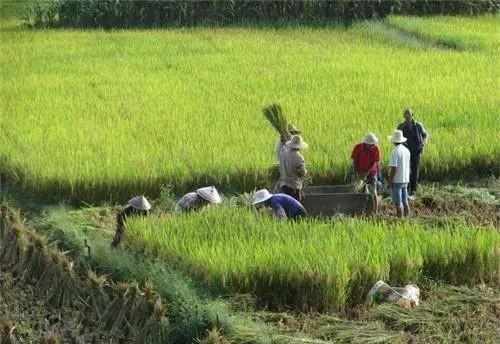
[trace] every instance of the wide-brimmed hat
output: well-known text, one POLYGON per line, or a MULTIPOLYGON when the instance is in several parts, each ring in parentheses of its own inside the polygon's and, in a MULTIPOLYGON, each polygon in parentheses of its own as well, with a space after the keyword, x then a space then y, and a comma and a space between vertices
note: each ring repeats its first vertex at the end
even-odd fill
POLYGON ((294 135, 291 140, 290 140, 286 142, 286 146, 291 148, 298 149, 304 149, 308 147, 308 144, 304 141, 300 135, 294 135))
POLYGON ((214 186, 210 186, 206 187, 197 189, 197 194, 206 200, 212 203, 216 203, 217 204, 222 202, 221 198, 218 192, 214 186))
POLYGON ((266 189, 261 189, 256 192, 253 203, 251 204, 255 205, 266 201, 272 197, 273 195, 266 189))
POLYGON ((407 141, 407 138, 403 136, 403 132, 400 130, 395 130, 393 134, 394 135, 388 136, 388 139, 392 141, 394 143, 402 143, 407 141))
POLYGON ((378 143, 379 141, 375 134, 371 132, 367 133, 366 133, 362 140, 363 143, 373 145, 378 143))
POLYGON ((128 201, 127 205, 129 205, 136 209, 144 211, 147 211, 151 209, 151 206, 147 199, 143 196, 136 196, 128 201))
POLYGON ((287 130, 289 133, 296 134, 301 134, 301 132, 294 124, 290 123, 287 126, 287 130))

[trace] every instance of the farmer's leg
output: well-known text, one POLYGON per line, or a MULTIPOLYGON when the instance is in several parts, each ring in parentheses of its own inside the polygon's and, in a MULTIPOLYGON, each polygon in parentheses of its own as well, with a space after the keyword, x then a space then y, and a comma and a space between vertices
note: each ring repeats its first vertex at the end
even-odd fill
POLYGON ((396 210, 396 214, 398 217, 402 217, 403 215, 402 193, 402 184, 398 183, 393 183, 391 189, 391 198, 396 210))
POLYGON ((410 215, 409 197, 408 190, 408 186, 406 183, 405 185, 402 189, 402 201, 404 213, 404 216, 409 217, 410 215))
POLYGON ((411 168, 410 176, 410 180, 409 191, 410 195, 414 193, 416 191, 418 183, 419 176, 420 162, 420 154, 417 153, 413 154, 412 152, 410 162, 410 170, 411 168))

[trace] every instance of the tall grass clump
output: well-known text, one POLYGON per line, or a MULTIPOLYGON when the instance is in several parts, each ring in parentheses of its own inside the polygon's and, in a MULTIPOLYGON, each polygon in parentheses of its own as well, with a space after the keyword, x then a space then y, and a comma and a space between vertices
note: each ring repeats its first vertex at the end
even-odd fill
POLYGON ((444 228, 428 228, 418 224, 406 223, 395 225, 353 219, 344 221, 328 222, 310 220, 294 223, 275 221, 242 209, 223 208, 209 213, 132 220, 127 223, 127 242, 151 254, 156 255, 196 277, 213 290, 222 294, 234 292, 256 294, 261 304, 280 309, 289 306, 305 310, 312 308, 322 311, 341 310, 351 303, 363 302, 369 289, 377 280, 382 279, 394 284, 417 283, 426 277, 454 283, 498 282, 500 236, 494 228, 477 228, 449 225, 444 228))

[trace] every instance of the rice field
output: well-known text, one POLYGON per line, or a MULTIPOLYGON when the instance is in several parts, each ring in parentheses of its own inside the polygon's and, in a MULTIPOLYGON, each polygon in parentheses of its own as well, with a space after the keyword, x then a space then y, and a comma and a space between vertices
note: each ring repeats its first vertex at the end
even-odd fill
POLYGON ((499 282, 500 234, 494 227, 477 228, 450 223, 436 227, 410 222, 395 224, 352 219, 327 222, 316 220, 310 220, 294 223, 273 220, 248 210, 229 207, 223 207, 206 213, 132 219, 127 222, 126 239, 127 243, 149 254, 160 257, 171 266, 175 266, 201 281, 205 285, 218 294, 249 293, 256 296, 260 304, 280 309, 288 307, 304 310, 336 311, 345 309, 349 305, 363 302, 370 288, 377 280, 382 279, 394 285, 421 282, 428 278, 454 283, 499 282))
POLYGON ((305 153, 313 183, 343 182, 350 165, 350 150, 366 131, 374 131, 380 138, 384 164, 388 161, 390 146, 384 139, 396 126, 405 107, 411 106, 429 131, 431 140, 423 157, 423 177, 431 180, 475 174, 498 174, 500 147, 494 139, 500 128, 498 81, 498 34, 489 34, 497 26, 498 16, 486 16, 457 22, 444 18, 420 19, 393 17, 390 23, 428 29, 430 33, 464 37, 468 43, 485 45, 485 49, 466 48, 462 51, 424 47, 418 49, 388 36, 369 23, 359 23, 348 29, 331 27, 318 28, 306 27, 264 28, 252 27, 151 30, 28 30, 18 27, 15 21, 2 19, 0 59, 0 173, 30 192, 49 197, 69 197, 85 201, 99 200, 124 201, 137 192, 156 197, 162 184, 170 184, 180 193, 200 184, 215 184, 227 192, 249 190, 270 183, 267 170, 274 163, 273 146, 277 136, 262 115, 262 108, 271 103, 280 103, 289 119, 302 129, 310 147, 305 153))

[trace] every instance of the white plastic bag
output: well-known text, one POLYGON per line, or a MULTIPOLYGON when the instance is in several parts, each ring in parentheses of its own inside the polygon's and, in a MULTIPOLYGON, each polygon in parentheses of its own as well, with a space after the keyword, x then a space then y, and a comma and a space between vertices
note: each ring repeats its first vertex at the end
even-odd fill
POLYGON ((399 305, 404 308, 409 309, 419 306, 420 302, 420 291, 418 287, 413 285, 407 285, 404 287, 392 287, 383 281, 381 280, 376 282, 370 291, 368 297, 372 303, 375 302, 387 301, 392 302, 399 305))

